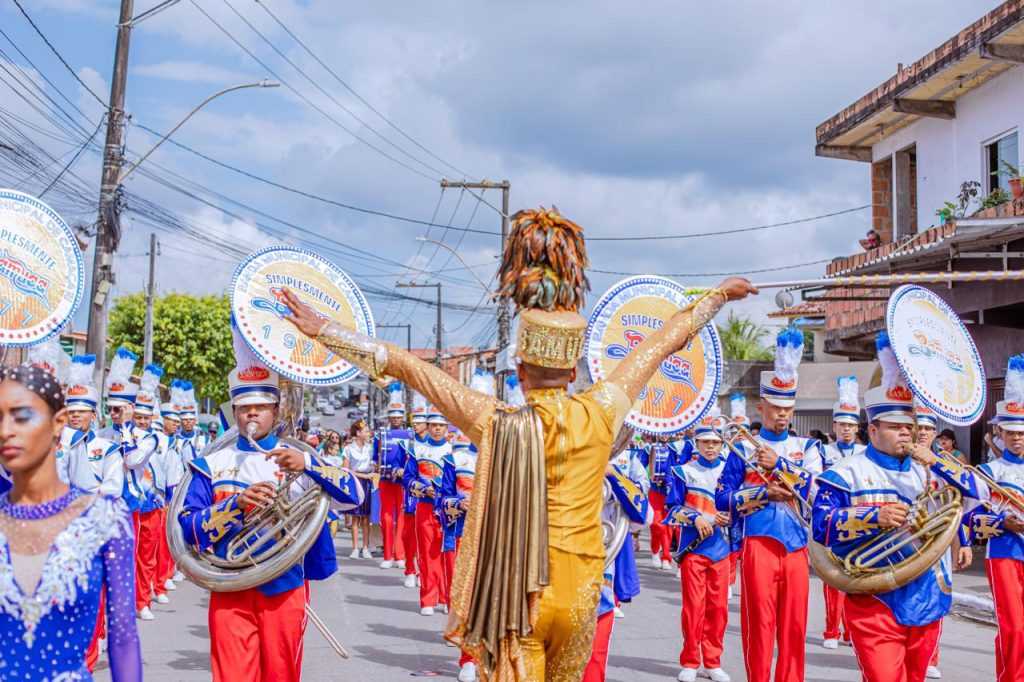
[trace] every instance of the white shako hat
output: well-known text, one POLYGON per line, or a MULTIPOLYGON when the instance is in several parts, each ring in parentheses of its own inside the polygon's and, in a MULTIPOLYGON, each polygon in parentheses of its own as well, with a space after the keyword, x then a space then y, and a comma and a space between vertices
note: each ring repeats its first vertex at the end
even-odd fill
POLYGON ((695 430, 694 436, 694 440, 717 440, 721 441, 722 437, 717 427, 721 419, 721 413, 718 405, 712 405, 706 414, 701 419, 695 430))
POLYGON ((436 406, 430 405, 427 410, 426 415, 426 424, 448 424, 448 421, 436 406))
POLYGON ((746 413, 746 398, 744 394, 737 392, 730 395, 730 414, 733 423, 744 425, 749 425, 750 421, 746 413))
POLYGON ((496 396, 495 376, 481 367, 477 367, 470 381, 469 387, 473 390, 492 397, 496 396))
POLYGON ((115 353, 111 361, 105 384, 107 405, 111 407, 124 407, 133 406, 138 389, 137 385, 132 382, 131 378, 138 356, 126 348, 121 347, 115 353))
POLYGON ((938 424, 938 417, 932 409, 925 405, 915 398, 914 402, 915 414, 915 418, 917 426, 931 427, 937 430, 938 424))
POLYGON ((404 388, 400 382, 392 382, 387 388, 388 397, 387 416, 405 418, 404 388))
POLYGON ((412 397, 412 415, 411 419, 412 423, 425 423, 427 414, 427 402, 425 397, 421 394, 413 390, 412 397))
POLYGON ((135 413, 142 415, 159 415, 159 408, 160 404, 159 393, 160 378, 164 375, 164 369, 154 363, 145 366, 134 406, 135 413))
POLYGON ((860 421, 859 386, 857 376, 845 376, 837 378, 838 400, 833 406, 832 414, 833 422, 845 423, 859 425, 860 421))
POLYGON ((1024 431, 1024 355, 1015 355, 1009 359, 1005 382, 1004 400, 997 403, 997 409, 996 422, 1000 428, 1010 431, 1024 431))
POLYGON ((32 366, 46 371, 54 377, 62 384, 67 377, 65 364, 61 356, 66 355, 60 345, 58 336, 54 335, 49 338, 28 348, 27 355, 27 363, 32 366))
POLYGON ((233 407, 262 404, 276 404, 280 401, 279 376, 259 361, 241 336, 233 317, 231 326, 236 366, 228 375, 229 393, 233 407))
POLYGON ((869 390, 865 394, 865 409, 869 421, 884 421, 914 425, 916 420, 913 395, 907 384, 894 353, 887 332, 880 332, 876 340, 878 359, 882 369, 882 381, 880 386, 869 390))
POLYGON ((66 393, 65 407, 70 410, 78 410, 95 411, 99 403, 99 395, 94 383, 96 356, 92 354, 77 355, 72 358, 68 379, 68 387, 66 393))
POLYGON ((798 369, 803 353, 803 333, 795 327, 788 327, 779 332, 776 342, 774 364, 775 370, 761 372, 760 383, 760 397, 769 403, 781 407, 794 407, 796 400, 798 381, 798 369))

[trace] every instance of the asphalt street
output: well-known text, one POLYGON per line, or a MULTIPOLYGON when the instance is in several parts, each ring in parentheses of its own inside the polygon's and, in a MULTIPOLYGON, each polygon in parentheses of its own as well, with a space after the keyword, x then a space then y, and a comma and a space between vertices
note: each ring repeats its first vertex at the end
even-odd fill
MULTIPOLYGON (((350 548, 348 534, 342 531, 336 539, 341 568, 338 574, 326 582, 312 584, 312 605, 353 656, 348 660, 341 660, 312 625, 305 635, 303 680, 403 680, 419 676, 455 679, 457 652, 443 643, 441 636, 445 616, 424 617, 418 614, 417 590, 403 588, 399 569, 381 570, 378 561, 347 559, 350 548)), ((651 568, 642 552, 640 564, 642 592, 634 602, 624 606, 625 617, 615 622, 608 676, 610 682, 649 682, 675 679, 678 672, 680 600, 678 582, 673 573, 651 568)), ((140 623, 146 679, 159 682, 210 680, 206 609, 207 593, 187 583, 172 593, 170 605, 153 605, 157 620, 140 623)), ((941 665, 946 681, 994 679, 993 628, 949 616, 942 631, 941 665)), ((820 581, 811 579, 806 678, 808 682, 855 681, 860 679, 854 654, 848 646, 832 652, 821 648, 823 604, 820 581)), ((730 614, 723 666, 735 681, 745 680, 741 651, 739 597, 729 603, 730 614)), ((978 563, 974 572, 957 575, 957 589, 988 593, 978 563)), ((110 680, 103 660, 96 679, 110 680)))

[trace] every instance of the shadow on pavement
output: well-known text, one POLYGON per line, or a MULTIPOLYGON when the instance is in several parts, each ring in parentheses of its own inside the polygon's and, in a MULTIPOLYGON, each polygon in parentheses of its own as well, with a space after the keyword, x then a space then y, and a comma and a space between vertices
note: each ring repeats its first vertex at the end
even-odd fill
POLYGON ((458 655, 454 648, 452 656, 426 655, 415 653, 405 654, 382 648, 363 646, 358 646, 353 648, 359 657, 373 660, 376 664, 398 669, 409 674, 418 671, 436 671, 447 677, 455 677, 458 672, 457 667, 458 655))
POLYGON ((208 651, 184 650, 176 650, 173 655, 177 656, 166 663, 173 670, 210 671, 210 660, 208 651))
MULTIPOLYGON (((405 599, 401 600, 389 599, 378 599, 349 594, 345 596, 345 601, 350 604, 395 610, 407 613, 418 611, 418 599, 405 599)), ((353 578, 350 574, 347 578, 353 578)))
MULTIPOLYGON (((444 619, 437 619, 437 629, 399 627, 382 623, 366 623, 365 630, 375 636, 392 637, 404 640, 414 640, 434 644, 443 644, 442 631, 444 624, 444 619)), ((431 623, 425 617, 424 624, 431 623)))

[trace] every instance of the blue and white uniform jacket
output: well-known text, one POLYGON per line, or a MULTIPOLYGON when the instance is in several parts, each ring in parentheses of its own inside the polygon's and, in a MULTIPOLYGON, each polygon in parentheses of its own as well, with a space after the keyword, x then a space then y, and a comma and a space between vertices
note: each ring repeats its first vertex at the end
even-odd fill
POLYGON ((57 459, 58 474, 62 481, 93 494, 99 494, 111 497, 121 497, 124 486, 124 468, 119 445, 99 436, 91 429, 85 432, 66 427, 62 431, 57 459))
MULTIPOLYGON (((742 518, 742 537, 768 537, 780 543, 789 553, 806 547, 808 539, 804 525, 799 520, 800 508, 795 500, 790 503, 772 502, 767 499, 767 488, 761 475, 753 468, 756 464, 754 448, 748 444, 740 444, 737 446, 751 462, 750 466, 736 453, 730 452, 720 477, 715 499, 717 510, 731 513, 733 519, 742 518)), ((822 447, 817 439, 778 434, 763 428, 757 438, 758 442, 771 449, 779 455, 772 477, 784 477, 805 500, 810 499, 813 476, 822 472, 822 447)))
POLYGON ((725 528, 714 524, 717 512, 715 498, 719 480, 726 467, 726 460, 720 457, 711 462, 699 454, 690 463, 673 467, 666 503, 666 524, 681 527, 677 560, 681 560, 683 551, 699 538, 699 532, 696 527, 696 520, 701 517, 711 525, 714 531, 691 551, 714 562, 725 559, 730 552, 729 540, 725 528))
MULTIPOLYGON (((193 461, 189 465, 193 474, 178 521, 183 531, 185 540, 199 551, 211 549, 219 556, 224 556, 229 542, 242 528, 245 512, 238 501, 242 491, 259 482, 277 483, 285 473, 242 438, 235 444, 193 461)), ((357 507, 363 500, 364 490, 351 471, 327 464, 306 453, 305 475, 297 478, 288 491, 292 499, 296 498, 312 485, 319 485, 332 499, 332 510, 340 511, 357 507)), ((308 571, 314 568, 303 561, 258 588, 266 597, 281 594, 302 585, 308 571)), ((271 434, 257 442, 261 447, 270 450, 278 446, 278 436, 271 434)), ((309 578, 318 579, 316 574, 309 578)))
POLYGON ((418 498, 412 494, 410 483, 416 480, 415 476, 410 477, 405 474, 410 470, 416 472, 416 467, 409 462, 415 462, 414 448, 416 443, 426 443, 426 435, 418 436, 413 432, 410 438, 402 444, 401 453, 401 470, 396 473, 396 477, 403 484, 403 513, 408 514, 415 514, 418 498))
POLYGON ((395 482, 400 481, 405 464, 406 452, 413 437, 413 433, 410 429, 401 428, 387 430, 383 439, 378 437, 374 441, 374 459, 379 462, 381 481, 395 482))
POLYGON ((457 541, 462 537, 466 514, 461 507, 462 502, 470 498, 474 486, 477 451, 474 445, 469 448, 461 448, 452 452, 445 460, 442 483, 440 508, 443 534, 443 544, 442 551, 447 552, 456 551, 457 541))
MULTIPOLYGON (((900 503, 912 505, 928 484, 928 470, 908 457, 895 458, 868 445, 864 454, 848 458, 819 476, 813 511, 814 540, 828 547, 841 558, 867 539, 884 531, 878 523, 880 507, 900 503)), ((940 562, 913 581, 895 590, 875 595, 891 610, 897 622, 905 626, 922 626, 936 621, 948 613, 952 602, 951 572, 948 553, 940 562)), ((931 485, 937 489, 941 484, 955 486, 965 497, 977 499, 979 494, 974 476, 966 471, 958 472, 940 459, 931 468, 931 485)), ((966 543, 969 538, 961 527, 961 541, 966 543)), ((902 559, 909 555, 899 552, 897 556, 902 559)))
POLYGON ((855 442, 848 445, 837 442, 828 445, 823 448, 823 468, 827 470, 849 457, 856 455, 863 454, 867 447, 855 442))
POLYGON ((415 439, 412 444, 412 457, 407 458, 403 475, 409 494, 420 504, 432 504, 436 510, 440 509, 445 459, 451 455, 452 449, 448 440, 434 440, 428 436, 421 440, 415 439))
POLYGON ((196 429, 189 433, 179 430, 175 438, 179 441, 178 449, 184 465, 186 466, 193 460, 201 456, 202 453, 209 441, 206 433, 198 429, 196 429))
POLYGON ((174 492, 175 487, 180 483, 184 476, 185 468, 180 452, 180 447, 182 443, 176 434, 170 436, 161 432, 157 432, 161 447, 161 452, 157 466, 160 468, 162 475, 161 479, 163 496, 165 503, 169 504, 174 492))
POLYGON ((687 438, 683 438, 668 443, 667 445, 671 454, 670 456, 669 469, 675 466, 683 465, 688 463, 697 456, 697 451, 695 443, 692 439, 687 438))
MULTIPOLYGON (((649 483, 644 465, 631 449, 613 459, 613 467, 604 477, 612 492, 612 499, 606 501, 602 513, 603 521, 613 521, 619 508, 628 518, 633 529, 649 526, 653 519, 653 513, 648 500, 649 483), (624 454, 631 461, 627 467, 633 476, 621 470, 615 462, 624 454)), ((610 563, 604 573, 598 609, 599 616, 614 610, 616 597, 621 601, 629 601, 639 593, 639 582, 631 539, 627 538, 615 561, 610 563)))
POLYGON ((140 429, 131 421, 119 426, 115 425, 101 432, 101 436, 119 444, 125 472, 122 497, 132 512, 147 512, 157 508, 153 497, 155 476, 150 461, 159 448, 159 441, 154 431, 140 429))
MULTIPOLYGON (((1005 529, 1004 524, 1007 514, 1012 512, 1007 510, 996 513, 984 506, 979 505, 965 516, 964 523, 969 529, 972 537, 981 540, 987 540, 987 559, 1012 559, 1024 562, 1024 535, 1011 532, 1005 529)), ((1017 495, 1019 499, 1024 499, 1024 458, 1004 449, 1001 457, 980 466, 982 470, 1009 492, 1017 495)), ((992 490, 991 503, 998 509, 1003 500, 999 494, 992 490)))

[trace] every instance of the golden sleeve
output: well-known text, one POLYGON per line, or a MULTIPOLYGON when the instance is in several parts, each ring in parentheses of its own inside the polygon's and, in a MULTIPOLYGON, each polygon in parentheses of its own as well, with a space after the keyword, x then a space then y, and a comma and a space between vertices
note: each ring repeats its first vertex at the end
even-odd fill
POLYGON ((320 331, 317 341, 364 372, 375 382, 389 376, 405 383, 421 393, 473 442, 478 444, 484 425, 499 404, 496 399, 470 389, 439 368, 392 344, 381 341, 329 321, 320 331))
POLYGON ((685 308, 674 315, 660 330, 649 336, 624 359, 618 365, 611 373, 606 381, 622 391, 627 397, 630 405, 635 401, 650 378, 664 359, 684 346, 706 324, 711 321, 720 308, 728 301, 726 295, 717 288, 707 292, 685 308))

